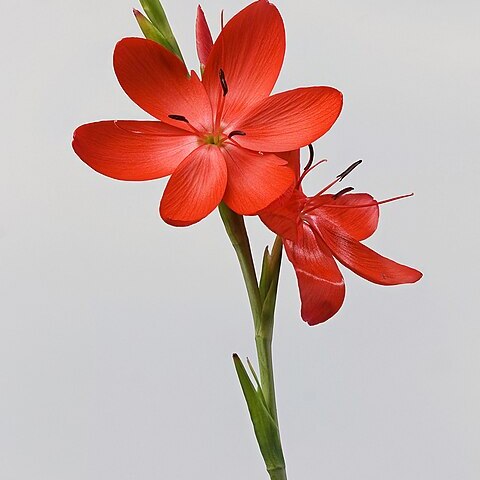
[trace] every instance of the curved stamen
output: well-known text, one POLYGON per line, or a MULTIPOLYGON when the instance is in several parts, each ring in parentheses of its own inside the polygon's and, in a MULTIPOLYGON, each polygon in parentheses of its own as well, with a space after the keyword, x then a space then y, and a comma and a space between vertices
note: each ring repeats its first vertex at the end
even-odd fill
POLYGON ((364 208, 389 203, 398 200, 411 197, 414 196, 414 193, 409 193, 411 194, 407 194, 395 197, 380 201, 376 202, 367 203, 367 204, 354 205, 350 206, 346 205, 325 205, 325 207, 332 208, 364 208))
POLYGON ((306 176, 306 175, 312 171, 318 166, 323 163, 327 162, 327 159, 322 159, 314 164, 304 171, 300 177, 298 182, 297 183, 296 188, 300 188, 299 187, 306 176))
POLYGON ((220 81, 222 88, 223 92, 223 96, 226 96, 228 92, 228 86, 226 81, 224 72, 222 68, 220 68, 219 71, 219 75, 220 81))
POLYGON ((185 116, 181 115, 171 114, 172 115, 168 115, 168 117, 174 120, 188 124, 188 126, 192 129, 194 134, 200 135, 200 133, 196 128, 191 125, 189 121, 185 116))
POLYGON ((351 165, 343 172, 336 177, 341 181, 348 175, 358 166, 362 163, 362 160, 361 159, 355 162, 351 165))
POLYGON ((329 204, 319 205, 321 206, 316 205, 310 206, 301 213, 306 214, 320 207, 331 208, 365 208, 375 206, 377 206, 388 203, 398 200, 410 197, 414 195, 414 193, 409 193, 411 194, 407 194, 395 197, 380 201, 376 201, 364 204, 354 205, 345 205, 329 204))
POLYGON ((314 158, 314 149, 312 144, 308 144, 309 154, 309 159, 305 167, 304 168, 304 172, 308 170, 311 166, 313 162, 314 158))
POLYGON ((171 114, 173 115, 168 115, 169 118, 189 124, 189 122, 187 118, 181 115, 177 115, 171 114))
POLYGON ((308 144, 309 154, 309 158, 307 163, 304 168, 303 172, 300 177, 297 183, 295 188, 298 189, 306 176, 309 173, 315 168, 322 163, 326 162, 328 160, 324 159, 320 161, 319 161, 313 165, 312 165, 314 158, 315 152, 314 154, 314 149, 312 144, 308 144))
POLYGON ((222 68, 219 69, 219 76, 223 94, 220 98, 217 104, 214 126, 214 132, 219 133, 221 118, 222 117, 225 104, 225 98, 228 91, 228 86, 226 81, 224 72, 222 68))
POLYGON ((343 172, 341 174, 337 175, 336 179, 334 180, 325 187, 313 197, 311 198, 313 199, 318 197, 324 193, 333 186, 337 183, 341 181, 349 174, 359 165, 362 163, 362 160, 358 160, 351 165, 343 172))
POLYGON ((354 187, 346 187, 335 194, 332 196, 333 200, 335 200, 341 196, 345 194, 354 190, 354 187))
POLYGON ((228 137, 230 139, 234 136, 238 135, 243 136, 247 135, 246 134, 245 132, 239 130, 235 130, 229 133, 228 137))

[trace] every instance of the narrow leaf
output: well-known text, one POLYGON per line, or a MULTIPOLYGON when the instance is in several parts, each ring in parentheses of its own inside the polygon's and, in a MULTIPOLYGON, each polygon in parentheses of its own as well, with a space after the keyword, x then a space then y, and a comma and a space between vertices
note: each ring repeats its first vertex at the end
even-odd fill
POLYGON ((261 386, 257 375, 248 357, 246 357, 247 364, 252 375, 254 379, 257 386, 257 391, 260 391, 261 393, 261 386))
POLYGON ((278 426, 268 411, 262 399, 263 395, 261 392, 256 390, 242 362, 236 353, 233 357, 235 367, 248 408, 256 437, 268 471, 276 469, 284 468, 285 464, 281 447, 278 426))

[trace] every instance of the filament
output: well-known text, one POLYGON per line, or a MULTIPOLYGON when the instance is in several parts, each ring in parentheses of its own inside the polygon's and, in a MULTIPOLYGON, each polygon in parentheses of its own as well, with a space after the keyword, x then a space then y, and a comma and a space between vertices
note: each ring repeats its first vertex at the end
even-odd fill
POLYGON ((316 205, 310 206, 301 213, 306 214, 320 207, 331 208, 365 208, 375 206, 377 206, 388 203, 398 200, 410 197, 414 195, 414 193, 409 193, 411 194, 407 194, 387 199, 380 201, 376 201, 368 203, 356 205, 337 205, 331 204, 319 205, 321 206, 316 205))
POLYGON ((335 194, 333 195, 333 199, 335 200, 341 196, 345 194, 354 190, 354 188, 352 187, 346 187, 335 194))
POLYGON ((309 173, 313 170, 319 165, 323 163, 327 162, 327 159, 323 159, 308 167, 308 169, 306 168, 300 177, 298 182, 297 183, 296 188, 298 189, 300 186, 302 182, 308 173, 309 173))

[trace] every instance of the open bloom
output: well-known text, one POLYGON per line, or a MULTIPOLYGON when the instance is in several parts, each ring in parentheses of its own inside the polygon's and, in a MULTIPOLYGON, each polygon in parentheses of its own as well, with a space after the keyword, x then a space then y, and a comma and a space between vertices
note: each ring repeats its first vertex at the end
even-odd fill
MULTIPOLYGON (((297 277, 302 304, 301 311, 302 318, 310 325, 315 325, 330 319, 340 308, 345 298, 345 287, 343 277, 337 265, 335 259, 365 279, 381 285, 394 285, 417 282, 422 276, 419 271, 386 258, 360 243, 372 235, 377 229, 379 217, 379 205, 396 199, 377 202, 371 195, 364 193, 348 193, 352 188, 346 188, 334 195, 325 193, 332 186, 343 179, 359 162, 357 162, 316 195, 308 198, 303 192, 300 184, 286 204, 271 212, 260 215, 263 222, 273 231, 282 237, 287 255, 294 267, 297 277)), ((290 153, 291 164, 298 163, 299 151, 290 153)))
POLYGON ((331 87, 300 88, 270 96, 282 66, 285 49, 285 33, 282 19, 276 7, 265 0, 260 0, 248 6, 229 21, 208 53, 203 53, 206 62, 202 81, 193 70, 190 75, 182 61, 164 47, 150 40, 135 38, 122 39, 116 46, 114 54, 114 70, 121 86, 134 102, 159 121, 104 121, 83 125, 74 132, 73 148, 82 160, 95 170, 110 177, 123 180, 149 180, 171 175, 161 201, 160 212, 165 222, 178 226, 189 225, 205 218, 222 200, 238 214, 249 215, 257 213, 285 194, 294 185, 294 176, 286 161, 274 153, 300 148, 312 142, 329 130, 340 113, 342 105, 342 94, 331 87))

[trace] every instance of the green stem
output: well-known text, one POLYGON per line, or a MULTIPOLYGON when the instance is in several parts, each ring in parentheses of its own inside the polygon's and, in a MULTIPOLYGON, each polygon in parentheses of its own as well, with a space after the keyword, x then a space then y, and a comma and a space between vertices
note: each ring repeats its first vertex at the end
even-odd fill
POLYGON ((237 255, 246 287, 253 317, 254 318, 255 328, 257 328, 261 317, 262 309, 262 304, 249 240, 244 223, 243 217, 230 210, 223 202, 219 206, 219 211, 229 237, 237 255))
POLYGON ((264 394, 267 405, 272 416, 278 425, 278 417, 276 403, 272 349, 275 309, 282 253, 282 242, 281 238, 277 236, 274 243, 271 254, 266 253, 267 261, 264 266, 268 273, 262 272, 263 275, 267 275, 269 282, 265 295, 262 312, 262 318, 259 326, 256 330, 255 340, 257 351, 262 389, 264 394))
POLYGON ((287 480, 287 478, 285 468, 281 468, 273 470, 269 472, 268 472, 271 480, 287 480))
POLYGON ((278 418, 276 406, 274 380, 272 354, 272 339, 257 335, 256 334, 255 339, 260 376, 260 381, 267 406, 274 420, 278 423, 278 418))
MULTIPOLYGON (((227 232, 238 258, 246 286, 255 327, 255 340, 260 376, 261 387, 267 407, 278 428, 278 418, 276 402, 272 350, 272 346, 275 308, 282 253, 282 242, 280 237, 276 238, 271 254, 266 251, 265 253, 261 279, 261 288, 259 287, 248 236, 245 226, 243 217, 235 213, 223 203, 218 207, 227 232)), ((271 480, 287 480, 286 473, 284 465, 268 470, 271 480)))

